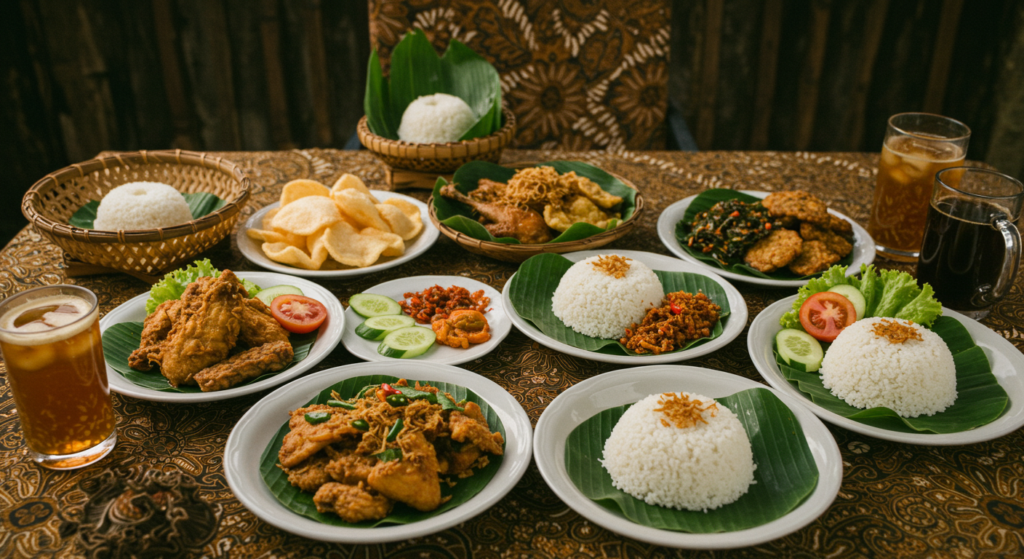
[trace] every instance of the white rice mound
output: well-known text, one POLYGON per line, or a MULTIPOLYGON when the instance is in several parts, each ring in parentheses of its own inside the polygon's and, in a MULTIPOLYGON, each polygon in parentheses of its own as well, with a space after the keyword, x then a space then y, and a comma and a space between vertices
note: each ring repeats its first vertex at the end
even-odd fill
POLYGON ((905 320, 890 318, 867 318, 843 329, 825 355, 821 369, 824 387, 830 389, 833 394, 852 406, 863 409, 882 406, 893 410, 903 417, 930 416, 942 411, 954 403, 957 397, 955 364, 949 348, 937 334, 921 326, 905 320), (901 344, 894 344, 874 333, 873 325, 883 320, 892 320, 912 327, 921 334, 922 340, 908 340, 901 344))
POLYGON ((108 192, 100 202, 94 222, 94 228, 98 230, 140 230, 171 226, 185 223, 193 219, 188 204, 181 193, 170 185, 154 182, 132 182, 117 187, 108 192))
POLYGON ((647 265, 629 258, 630 268, 622 278, 616 278, 599 271, 592 264, 601 256, 595 256, 573 264, 561 279, 553 295, 552 302, 553 313, 568 327, 583 335, 606 339, 618 339, 624 335, 624 330, 633 323, 641 321, 651 306, 660 306, 664 297, 664 290, 656 274, 647 265))
POLYGON ((400 140, 413 143, 439 143, 456 142, 477 123, 477 118, 467 103, 459 97, 442 93, 422 96, 411 102, 404 112, 397 132, 400 140))
MULTIPOLYGON (((663 414, 655 411, 661 394, 654 394, 636 403, 623 414, 605 443, 602 464, 611 476, 615 487, 649 504, 683 510, 706 512, 734 502, 747 492, 754 481, 755 464, 749 439, 741 423, 732 411, 718 403, 714 418, 710 409, 701 413, 707 424, 700 423, 684 429, 662 425, 663 414)), ((698 394, 682 393, 701 402, 702 408, 715 400, 698 394)))

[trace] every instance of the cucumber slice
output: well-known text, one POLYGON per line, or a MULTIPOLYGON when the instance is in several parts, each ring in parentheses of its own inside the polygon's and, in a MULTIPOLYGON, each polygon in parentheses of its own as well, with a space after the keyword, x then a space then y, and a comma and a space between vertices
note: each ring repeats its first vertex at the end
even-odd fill
POLYGON ((402 314, 401 306, 394 300, 381 295, 361 293, 352 296, 349 301, 350 306, 357 313, 365 318, 370 318, 379 316, 396 315, 402 314))
POLYGON ((860 290, 850 285, 838 285, 828 290, 837 293, 847 298, 854 305, 856 313, 857 320, 864 318, 866 307, 866 301, 860 290))
POLYGON ((808 372, 815 372, 819 370, 824 356, 823 350, 819 341, 803 331, 794 329, 784 329, 776 335, 776 344, 779 354, 786 363, 808 372))
POLYGON ((275 298, 281 295, 303 295, 303 292, 299 288, 288 285, 277 285, 261 290, 255 297, 265 303, 269 307, 275 298))
POLYGON ((403 315, 387 315, 385 316, 373 317, 366 320, 355 329, 355 333, 362 338, 373 341, 381 341, 390 333, 401 328, 411 327, 415 325, 415 320, 409 316, 403 315))
POLYGON ((418 356, 426 352, 434 343, 436 336, 432 329, 420 327, 408 327, 396 330, 388 334, 378 348, 378 353, 387 357, 404 358, 410 358, 418 356))

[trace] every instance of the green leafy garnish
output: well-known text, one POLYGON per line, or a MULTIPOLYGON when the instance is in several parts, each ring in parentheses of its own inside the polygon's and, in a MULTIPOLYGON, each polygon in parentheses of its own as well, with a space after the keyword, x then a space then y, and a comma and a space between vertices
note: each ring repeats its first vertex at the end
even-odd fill
POLYGON ((393 388, 397 390, 407 397, 409 400, 424 399, 433 404, 437 404, 438 400, 437 396, 431 392, 421 391, 409 386, 393 386, 393 388))
POLYGON ((377 458, 382 462, 388 462, 402 459, 403 454, 400 448, 390 448, 378 453, 370 456, 377 458))
MULTIPOLYGON (((182 268, 167 273, 161 281, 153 285, 150 291, 150 295, 146 302, 146 314, 152 314, 161 303, 170 300, 179 300, 188 285, 202 277, 219 277, 221 271, 213 266, 209 259, 202 259, 182 268)), ((253 297, 261 290, 259 286, 248 280, 239 278, 243 285, 247 289, 249 297, 253 297)))

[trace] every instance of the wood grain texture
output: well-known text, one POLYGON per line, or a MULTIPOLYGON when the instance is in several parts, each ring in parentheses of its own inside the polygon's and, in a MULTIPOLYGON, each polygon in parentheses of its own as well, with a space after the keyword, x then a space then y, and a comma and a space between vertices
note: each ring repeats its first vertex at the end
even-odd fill
POLYGON ((706 0, 703 49, 698 106, 698 118, 696 128, 696 139, 698 146, 702 149, 709 149, 714 139, 715 115, 715 106, 718 83, 719 55, 721 41, 723 8, 722 0, 706 0))
POLYGON ((828 39, 831 4, 830 0, 813 0, 811 4, 810 25, 807 49, 797 97, 798 117, 795 141, 795 149, 800 150, 809 149, 813 133, 822 73, 828 39))
POLYGON ((944 0, 933 49, 928 82, 923 108, 924 112, 942 113, 943 104, 955 42, 956 31, 963 6, 965 0, 944 0))
POLYGON ((758 67, 757 89, 750 144, 750 149, 765 149, 768 144, 768 136, 773 104, 775 98, 776 76, 782 21, 782 0, 765 0, 762 18, 758 67))

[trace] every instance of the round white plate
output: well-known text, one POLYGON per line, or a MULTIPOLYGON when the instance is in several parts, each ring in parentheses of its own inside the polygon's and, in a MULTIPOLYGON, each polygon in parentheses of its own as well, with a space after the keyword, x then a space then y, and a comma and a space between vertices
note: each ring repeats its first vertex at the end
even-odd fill
POLYGON ((523 475, 531 459, 532 428, 527 414, 513 396, 493 382, 473 372, 447 365, 435 363, 419 363, 405 371, 396 368, 394 363, 376 362, 355 364, 325 370, 301 379, 275 391, 256 403, 237 423, 229 436, 225 449, 225 472, 228 483, 237 498, 254 514, 271 525, 294 534, 317 540, 350 544, 372 544, 411 539, 434 533, 469 520, 492 506, 505 496, 523 475), (467 502, 432 518, 411 524, 368 528, 349 528, 322 524, 293 512, 280 503, 268 489, 260 473, 260 459, 264 450, 288 418, 288 412, 303 406, 325 388, 349 378, 376 374, 410 377, 417 380, 455 383, 469 389, 485 400, 499 416, 507 435, 503 460, 496 474, 483 490, 467 502))
POLYGON ((639 525, 589 499, 575 485, 568 475, 565 466, 565 442, 569 434, 584 421, 606 409, 636 402, 651 394, 673 391, 687 391, 717 398, 752 388, 768 388, 757 382, 719 371, 689 366, 657 365, 614 371, 590 378, 570 388, 555 398, 542 414, 535 431, 534 452, 540 473, 559 498, 585 518, 611 531, 651 544, 694 549, 724 549, 751 546, 770 541, 800 529, 820 516, 832 503, 841 485, 843 467, 839 448, 825 425, 793 398, 773 390, 774 394, 791 409, 800 424, 819 472, 818 484, 808 498, 783 517, 763 525, 739 531, 701 534, 664 530, 639 525))
MULTIPOLYGON (((468 349, 456 349, 436 342, 427 352, 419 356, 405 361, 426 361, 454 365, 468 362, 488 354, 507 336, 511 329, 511 323, 500 293, 495 289, 479 281, 459 276, 416 276, 382 283, 364 292, 386 296, 397 301, 403 300, 406 292, 419 292, 436 285, 446 288, 453 286, 463 287, 473 292, 483 289, 486 296, 490 298, 489 311, 484 314, 490 327, 491 339, 483 344, 472 344, 468 349)), ((354 331, 365 319, 356 313, 350 306, 346 311, 346 324, 341 343, 354 355, 367 361, 388 361, 396 364, 404 360, 382 356, 377 350, 381 342, 362 339, 354 331)), ((430 328, 430 325, 417 324, 418 327, 430 328)))
MULTIPOLYGON (((321 326, 316 340, 306 358, 277 374, 261 381, 219 391, 192 393, 165 392, 138 386, 107 365, 107 375, 111 390, 121 394, 145 400, 178 403, 205 402, 233 398, 265 390, 293 379, 312 368, 334 350, 341 338, 345 323, 344 309, 336 296, 324 288, 305 279, 268 272, 236 272, 237 277, 250 280, 263 288, 284 284, 298 287, 304 294, 324 304, 328 310, 328 317, 321 326)), ((142 322, 147 317, 145 303, 149 296, 148 292, 129 300, 108 313, 100 321, 101 332, 113 325, 124 322, 142 322)))
POLYGON ((977 345, 983 349, 991 365, 993 373, 1010 398, 1009 406, 1002 416, 988 424, 969 431, 947 434, 909 433, 888 430, 864 424, 823 409, 783 376, 775 360, 773 352, 773 339, 781 329, 779 322, 783 314, 789 311, 797 296, 792 296, 778 301, 765 309, 754 320, 748 333, 748 351, 755 366, 762 377, 776 389, 797 399, 823 420, 852 431, 880 439, 903 443, 927 445, 963 445, 977 443, 1001 437, 1024 426, 1024 355, 1012 344, 985 326, 959 313, 943 307, 943 316, 952 317, 965 326, 977 345))
MULTIPOLYGON (((675 234, 677 224, 682 218, 690 204, 697 196, 693 195, 683 199, 669 206, 660 214, 657 224, 658 235, 665 247, 671 252, 683 260, 696 264, 731 280, 773 287, 798 287, 807 284, 809 279, 798 280, 768 279, 739 274, 714 266, 695 258, 685 251, 679 243, 675 234)), ((854 237, 853 259, 847 271, 848 276, 858 273, 862 264, 871 264, 875 258, 875 244, 868 232, 853 220, 836 211, 829 209, 829 213, 847 221, 852 224, 854 237)), ((771 193, 765 192, 741 190, 743 193, 763 199, 771 193)))
POLYGON ((235 238, 238 248, 247 259, 261 267, 282 273, 313 278, 328 278, 353 277, 371 273, 394 267, 418 257, 432 246, 438 238, 440 232, 431 222, 426 204, 408 196, 392 192, 371 190, 374 196, 381 201, 391 198, 400 198, 416 205, 420 209, 423 229, 417 237, 406 242, 405 253, 397 257, 381 257, 375 264, 362 268, 340 266, 336 269, 307 270, 276 262, 267 257, 262 250, 262 242, 251 238, 246 234, 246 230, 260 227, 267 212, 280 206, 280 202, 276 202, 258 210, 242 223, 235 233, 235 238))
POLYGON ((684 351, 659 355, 632 356, 628 355, 612 355, 590 351, 574 347, 551 338, 538 329, 527 320, 519 316, 512 305, 509 294, 511 277, 506 283, 502 293, 502 301, 514 325, 528 337, 539 343, 557 351, 581 358, 610 363, 633 365, 646 365, 681 361, 710 353, 726 345, 737 337, 746 325, 748 314, 746 303, 738 290, 715 273, 709 271, 707 267, 699 266, 670 257, 647 252, 611 249, 602 249, 561 254, 574 263, 593 256, 605 254, 615 254, 637 260, 656 270, 693 273, 709 277, 721 286, 726 294, 731 310, 722 335, 715 339, 684 351))

